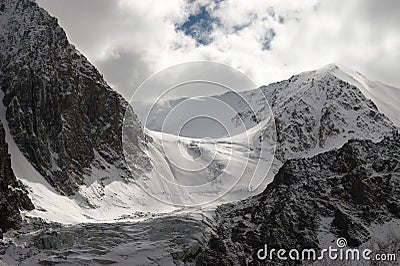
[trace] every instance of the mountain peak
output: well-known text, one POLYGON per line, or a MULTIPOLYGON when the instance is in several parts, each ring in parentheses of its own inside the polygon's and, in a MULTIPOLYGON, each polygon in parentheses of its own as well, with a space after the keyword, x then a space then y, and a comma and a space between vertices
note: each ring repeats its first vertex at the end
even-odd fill
POLYGON ((400 108, 398 104, 398 99, 400 99, 400 89, 393 87, 378 81, 374 81, 369 79, 358 71, 353 70, 345 66, 336 64, 329 64, 315 71, 315 73, 321 77, 328 74, 333 76, 359 89, 367 99, 372 100, 377 107, 379 111, 386 115, 396 126, 400 126, 400 120, 398 114, 400 112, 400 108))
POLYGON ((338 64, 334 63, 329 63, 331 64, 328 64, 324 66, 317 70, 317 72, 323 73, 324 72, 330 72, 340 70, 341 68, 338 64))
POLYGON ((357 71, 347 67, 341 64, 333 63, 326 65, 312 72, 319 76, 332 75, 344 81, 348 81, 351 78, 355 78, 359 77, 366 78, 364 75, 357 71))
POLYGON ((358 80, 366 80, 363 76, 354 72, 350 72, 344 67, 334 64, 330 64, 318 70, 306 72, 296 75, 285 81, 268 85, 262 89, 274 113, 277 130, 278 140, 277 159, 296 158, 316 154, 334 148, 338 148, 351 138, 364 138, 378 141, 395 130, 393 123, 385 116, 385 112, 379 109, 379 105, 374 103, 366 92, 369 88, 365 82, 358 82, 358 80))

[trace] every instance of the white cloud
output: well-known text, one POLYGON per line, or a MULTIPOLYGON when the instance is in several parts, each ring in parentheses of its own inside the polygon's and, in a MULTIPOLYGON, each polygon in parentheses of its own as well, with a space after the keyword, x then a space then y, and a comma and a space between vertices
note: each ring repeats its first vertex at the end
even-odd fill
MULTIPOLYGON (((274 43, 275 53, 283 59, 296 71, 308 68, 313 69, 329 62, 341 63, 365 73, 369 77, 400 86, 400 80, 396 77, 400 67, 395 62, 400 60, 400 33, 397 29, 397 23, 381 23, 389 13, 377 11, 370 13, 371 7, 367 1, 349 1, 345 4, 341 1, 324 1, 319 4, 316 9, 304 14, 300 21, 290 23, 278 33, 274 43)), ((399 11, 399 5, 391 5, 392 1, 380 1, 380 5, 387 5, 399 11)))
POLYGON ((400 87, 399 67, 400 55, 400 33, 398 29, 400 5, 396 0, 372 1, 357 0, 344 2, 339 0, 299 1, 226 0, 218 4, 210 0, 201 0, 190 4, 182 0, 173 0, 169 1, 97 0, 95 5, 91 0, 37 0, 40 4, 60 19, 70 39, 101 71, 109 82, 126 97, 149 75, 165 67, 186 61, 206 59, 226 63, 238 68, 250 76, 259 85, 281 80, 299 72, 318 68, 329 63, 336 62, 360 71, 369 77, 400 87), (176 30, 176 23, 182 23, 192 14, 198 10, 200 5, 207 5, 212 16, 218 19, 218 24, 210 34, 213 41, 207 45, 197 45, 194 39, 176 30), (263 50, 263 43, 267 42, 267 35, 274 38, 269 43, 271 50, 263 50))

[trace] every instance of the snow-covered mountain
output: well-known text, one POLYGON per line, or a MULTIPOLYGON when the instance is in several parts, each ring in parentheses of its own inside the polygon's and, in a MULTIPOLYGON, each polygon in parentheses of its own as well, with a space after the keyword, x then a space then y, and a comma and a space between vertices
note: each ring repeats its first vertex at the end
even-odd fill
POLYGON ((397 134, 399 122, 399 90, 370 80, 358 73, 335 65, 293 76, 289 79, 253 90, 203 97, 181 98, 156 104, 140 102, 131 106, 109 87, 95 67, 69 43, 65 33, 55 19, 31 0, 0 0, 0 209, 0 229, 18 228, 22 216, 28 218, 23 230, 8 232, 5 242, 0 242, 0 260, 4 254, 11 262, 50 263, 46 257, 49 249, 56 249, 50 256, 62 263, 132 263, 134 258, 124 255, 134 249, 147 256, 143 263, 162 262, 187 264, 200 263, 226 264, 252 261, 252 250, 265 241, 278 245, 322 245, 336 236, 343 235, 354 245, 368 245, 378 230, 386 232, 397 228, 399 202, 398 185, 399 138, 397 134), (192 218, 190 212, 208 213, 222 203, 231 203, 218 208, 218 230, 202 215, 192 218), (226 122, 226 128, 202 118, 189 120, 203 109, 226 122), (114 223, 107 232, 109 240, 104 247, 95 247, 100 240, 82 232, 88 230, 97 236, 109 227, 107 223, 114 223), (154 109, 143 129, 141 119, 150 105, 154 109), (44 224, 42 220, 29 217, 42 217, 48 222, 60 222, 64 225, 44 224), (164 235, 156 234, 150 230, 156 227, 169 233, 164 235), (205 207, 179 208, 208 202, 205 207), (175 129, 186 120, 186 126, 180 132, 175 129), (218 103, 223 103, 230 111, 221 110, 218 103), (63 224, 94 223, 67 227, 63 224), (191 226, 196 229, 193 235, 187 229, 191 226), (288 234, 287 242, 281 239, 282 234, 288 234), (75 242, 79 248, 70 250, 75 242), (198 189, 208 183, 208 189, 198 189), (256 197, 237 202, 252 195, 256 197), (154 253, 162 247, 162 254, 154 253), (168 117, 171 110, 177 113, 168 117), (45 233, 50 228, 56 232, 45 233), (122 225, 115 221, 128 222, 122 225), (161 124, 167 120, 166 128, 161 124))
POLYGON ((390 86, 378 81, 374 81, 370 80, 360 73, 356 71, 347 68, 343 66, 328 65, 326 68, 331 72, 331 74, 344 81, 355 86, 360 89, 367 98, 372 100, 376 105, 379 111, 386 115, 398 128, 400 125, 400 120, 399 116, 400 108, 398 101, 400 98, 400 89, 390 86))
POLYGON ((325 151, 342 146, 348 140, 352 138, 369 139, 377 141, 397 130, 392 121, 383 113, 379 111, 373 101, 364 94, 365 89, 353 85, 340 77, 345 76, 345 72, 335 65, 329 65, 316 71, 306 72, 294 76, 287 80, 269 85, 261 88, 273 109, 278 139, 277 157, 282 161, 291 158, 298 158, 310 156, 325 151))
MULTIPOLYGON (((213 101, 218 100, 232 108, 233 112, 226 114, 218 104, 213 112, 225 113, 228 119, 223 120, 231 123, 225 126, 235 135, 256 125, 271 113, 267 109, 271 108, 274 115, 278 146, 277 157, 282 161, 291 158, 297 158, 309 156, 341 146, 348 140, 352 138, 365 138, 377 141, 396 130, 397 115, 400 111, 396 100, 400 98, 400 89, 390 87, 378 82, 372 82, 358 73, 336 65, 328 65, 318 70, 302 73, 283 81, 264 86, 259 89, 237 93, 231 92, 211 97, 181 98, 162 102, 151 106, 152 111, 148 114, 146 127, 152 130, 176 134, 176 130, 183 122, 199 113, 203 112, 204 106, 213 105, 213 101), (180 116, 173 116, 173 121, 167 116, 171 111, 175 112, 178 107, 180 116), (263 96, 268 100, 268 106, 263 96)), ((210 125, 203 125, 204 134, 213 134, 218 131, 218 124, 214 128, 210 125)), ((194 134, 188 137, 194 137, 202 126, 200 121, 193 130, 194 134)), ((142 103, 136 111, 140 113, 144 108, 142 103)))
MULTIPOLYGON (((288 159, 309 156, 340 146, 352 137, 378 140, 396 129, 393 124, 368 100, 360 89, 348 83, 343 77, 345 72, 333 66, 316 71, 303 73, 288 80, 263 87, 259 90, 177 100, 156 106, 147 129, 151 138, 145 139, 140 122, 133 113, 129 151, 130 171, 126 168, 121 137, 124 116, 127 103, 107 85, 97 70, 69 43, 63 30, 58 26, 57 21, 29 0, 5 1, 1 17, 1 45, 6 48, 1 51, 1 88, 4 93, 3 102, 6 109, 6 125, 16 146, 13 163, 25 159, 18 155, 19 150, 29 160, 16 170, 17 176, 27 184, 37 208, 35 215, 43 217, 59 217, 65 203, 77 212, 67 220, 100 219, 106 209, 115 219, 124 208, 123 214, 147 210, 168 210, 175 209, 157 201, 160 197, 176 205, 187 205, 210 202, 215 198, 215 193, 227 194, 217 204, 245 198, 263 191, 283 162, 288 159), (231 122, 226 126, 231 139, 219 124, 210 124, 205 120, 194 120, 183 129, 183 137, 176 137, 176 129, 179 122, 186 121, 206 105, 208 112, 221 115, 220 120, 231 122), (169 144, 164 147, 157 132, 165 120, 171 121, 162 131, 168 133, 164 138, 169 144), (182 170, 176 162, 204 169, 199 173, 182 170), (206 191, 198 191, 197 185, 212 182, 212 188, 206 191), (186 159, 181 153, 192 154, 195 150, 204 156, 186 159), (218 110, 220 101, 230 107, 230 112, 218 110), (169 181, 174 180, 182 185, 195 187, 184 190, 169 181), (168 112, 178 106, 178 114, 167 117, 168 112), (157 199, 150 198, 142 188, 149 190, 157 199), (29 170, 31 164, 34 168, 34 175, 29 176, 29 170), (200 141, 198 137, 209 137, 213 140, 200 141), (272 160, 276 142, 276 160, 272 160), (54 206, 48 206, 47 202, 55 202, 54 206), (265 166, 261 171, 256 167, 260 165, 265 166), (271 113, 271 109, 275 119, 270 121, 271 113), (52 215, 43 210, 52 209, 52 215), (264 97, 269 101, 270 106, 266 105, 264 97)), ((133 106, 135 110, 140 112, 140 107, 133 106)), ((362 84, 373 84, 364 80, 362 84)))
MULTIPOLYGON (((227 194, 213 205, 245 198, 262 192, 285 160, 313 155, 340 146, 352 137, 378 140, 396 129, 393 125, 358 88, 341 79, 344 72, 334 66, 294 76, 288 80, 272 84, 257 90, 188 99, 180 99, 157 106, 146 132, 151 138, 145 138, 139 121, 133 112, 130 120, 129 149, 130 172, 125 164, 121 135, 127 103, 105 83, 101 75, 68 41, 64 31, 58 26, 57 21, 30 0, 2 1, 0 45, 6 48, 1 50, 0 85, 4 94, 3 101, 6 117, 1 118, 9 135, 10 147, 15 174, 27 185, 36 208, 33 215, 51 219, 62 217, 59 221, 104 220, 146 210, 159 211, 176 209, 157 200, 161 199, 178 206, 209 202, 215 199, 215 193, 227 194), (183 136, 176 137, 175 126, 208 105, 208 112, 222 115, 221 119, 227 121, 230 137, 217 127, 199 120, 191 123, 183 136), (169 111, 179 106, 179 114, 172 116, 170 126, 162 136, 167 145, 163 143, 158 132, 169 111), (230 112, 222 111, 213 102, 223 102, 230 108, 230 112), (200 192, 198 186, 211 182, 211 188, 200 192), (201 172, 185 171, 189 164, 196 169, 201 168, 201 172), (70 215, 63 214, 64 205, 73 210, 70 215), (182 190, 181 185, 193 187, 182 190), (207 140, 198 138, 204 136, 212 138, 207 140), (277 145, 274 161, 275 141, 277 145), (264 97, 271 105, 266 105, 264 97), (180 184, 171 184, 171 180, 180 184)), ((140 112, 140 108, 133 106, 136 111, 140 112)))
MULTIPOLYGON (((249 106, 246 98, 242 98, 242 95, 234 92, 229 92, 222 95, 187 97, 168 100, 160 100, 155 103, 149 102, 132 102, 131 104, 136 112, 139 116, 146 128, 155 131, 192 138, 211 138, 215 139, 233 136, 243 133, 257 125, 257 118, 265 118, 271 113, 270 110, 265 109, 266 114, 258 114, 258 117, 252 111, 256 106, 249 106), (237 117, 240 110, 253 114, 241 117, 237 117)), ((252 96, 255 98, 263 98, 262 92, 254 92, 252 96)), ((268 104, 265 102, 260 105, 268 104)))
POLYGON ((164 191, 158 190, 165 195, 181 195, 172 201, 183 205, 198 201, 205 202, 214 196, 215 191, 229 190, 233 180, 240 180, 218 204, 258 194, 264 190, 282 164, 288 159, 310 157, 322 152, 340 147, 352 138, 367 139, 378 141, 398 130, 393 122, 377 108, 373 101, 364 93, 365 87, 354 86, 343 77, 350 79, 346 71, 334 65, 329 65, 318 70, 302 73, 282 82, 274 83, 256 90, 203 97, 188 97, 164 101, 156 104, 148 103, 135 103, 133 107, 154 141, 149 144, 151 151, 150 160, 155 167, 148 180, 143 180, 145 187, 156 187, 163 183, 164 191), (183 189, 169 185, 167 181, 163 182, 160 176, 168 177, 169 180, 176 180, 184 185, 196 185, 208 182, 218 177, 220 182, 208 191, 183 189), (193 124, 185 123, 190 117, 209 116, 224 122, 226 131, 221 133, 219 125, 200 121, 193 124), (185 159, 182 150, 189 155, 194 147, 206 158, 199 157, 185 159), (208 163, 210 157, 216 155, 205 172, 193 171, 208 163), (259 160, 266 167, 256 173, 259 160), (187 166, 189 171, 181 171, 175 164, 187 166), (254 176, 260 182, 250 182, 254 176), (275 161, 271 159, 275 150, 275 161), (156 185, 153 180, 161 180, 156 185), (253 191, 248 187, 258 187, 253 191), (185 132, 178 130, 187 127, 185 132), (228 157, 232 153, 235 157, 228 157))

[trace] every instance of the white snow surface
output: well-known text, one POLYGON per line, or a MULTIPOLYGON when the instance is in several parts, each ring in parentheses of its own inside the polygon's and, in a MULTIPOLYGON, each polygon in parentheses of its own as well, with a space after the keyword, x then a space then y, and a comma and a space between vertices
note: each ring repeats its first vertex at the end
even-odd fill
POLYGON ((171 203, 178 206, 190 206, 215 207, 221 204, 242 199, 262 192, 272 180, 274 172, 269 168, 277 170, 282 164, 278 161, 273 161, 273 154, 267 150, 262 154, 266 157, 256 157, 247 144, 248 138, 252 139, 259 134, 259 130, 253 129, 229 139, 223 138, 211 140, 207 139, 194 139, 163 133, 148 130, 147 132, 154 140, 149 146, 148 155, 154 167, 152 172, 148 173, 148 179, 137 180, 149 193, 162 201, 171 203))

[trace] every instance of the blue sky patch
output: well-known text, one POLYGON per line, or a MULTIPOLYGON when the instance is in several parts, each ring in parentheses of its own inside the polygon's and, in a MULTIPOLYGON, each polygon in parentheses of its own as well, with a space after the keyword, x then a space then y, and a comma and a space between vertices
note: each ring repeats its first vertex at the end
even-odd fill
POLYGON ((262 41, 262 50, 271 50, 271 43, 275 36, 276 36, 276 33, 272 28, 267 31, 263 40, 262 41))
POLYGON ((177 30, 183 31, 186 35, 190 36, 200 44, 206 45, 212 42, 211 34, 213 30, 215 24, 218 24, 218 19, 212 16, 206 6, 202 6, 195 14, 190 15, 186 21, 182 24, 177 26, 177 30))

